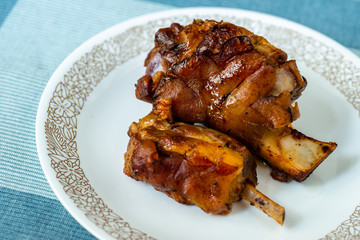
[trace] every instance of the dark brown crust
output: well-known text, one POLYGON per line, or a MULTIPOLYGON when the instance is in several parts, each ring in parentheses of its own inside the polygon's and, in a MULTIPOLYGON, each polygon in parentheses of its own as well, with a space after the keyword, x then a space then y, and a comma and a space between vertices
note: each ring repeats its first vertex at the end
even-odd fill
POLYGON ((239 201, 245 183, 257 184, 256 171, 255 173, 256 164, 247 149, 232 138, 213 130, 191 125, 181 124, 169 124, 154 114, 150 114, 138 123, 133 123, 129 130, 130 139, 125 157, 124 173, 136 180, 151 184, 157 190, 163 192, 180 203, 197 205, 206 212, 214 214, 228 214, 231 210, 232 202, 239 201), (218 156, 213 152, 219 152, 219 158, 210 160, 211 156, 218 156), (221 160, 222 157, 227 158, 227 162, 221 160), (236 156, 236 158, 231 158, 229 163, 229 156, 236 156), (202 145, 206 146, 204 151, 202 145))
POLYGON ((136 86, 136 96, 138 99, 142 99, 144 101, 151 103, 153 102, 152 97, 152 80, 151 76, 147 75, 145 75, 139 79, 138 80, 136 86))
MULTIPOLYGON (((223 22, 194 20, 193 24, 184 27, 176 23, 167 28, 159 29, 155 35, 155 46, 146 59, 145 65, 149 64, 152 57, 159 53, 166 63, 167 73, 160 81, 149 81, 148 77, 139 80, 136 89, 136 97, 148 102, 152 99, 153 104, 161 98, 169 98, 173 101, 171 106, 174 119, 187 122, 199 122, 207 124, 213 122, 213 116, 217 116, 217 109, 222 109, 229 95, 237 88, 241 88, 244 80, 253 74, 262 66, 269 68, 283 68, 292 74, 297 84, 288 95, 291 100, 277 104, 277 96, 273 96, 272 101, 267 101, 268 105, 274 106, 272 110, 277 112, 279 117, 271 118, 262 111, 257 111, 247 102, 240 104, 247 107, 249 112, 254 112, 251 118, 247 117, 251 122, 257 122, 259 128, 264 126, 277 128, 288 125, 299 116, 299 109, 291 107, 291 101, 300 95, 306 84, 297 69, 294 61, 286 62, 287 54, 281 50, 273 46, 262 37, 258 36, 247 30, 229 23, 223 22)), ((254 107, 259 106, 266 96, 259 92, 258 103, 254 107)), ((217 129, 225 128, 218 125, 218 119, 216 125, 209 125, 217 129)), ((227 115, 226 111, 222 111, 221 116, 227 115)), ((256 86, 261 91, 262 85, 256 86)), ((276 81, 272 81, 270 88, 276 81)), ((240 135, 240 139, 246 139, 240 135)), ((258 84, 266 83, 263 81, 258 84)))

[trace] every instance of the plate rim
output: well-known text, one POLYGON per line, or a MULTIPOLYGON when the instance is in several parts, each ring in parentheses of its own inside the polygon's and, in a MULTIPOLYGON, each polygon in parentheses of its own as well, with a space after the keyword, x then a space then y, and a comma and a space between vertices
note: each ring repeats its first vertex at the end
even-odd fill
POLYGON ((138 25, 144 24, 149 21, 156 19, 164 19, 176 13, 185 16, 200 14, 205 11, 208 14, 228 14, 232 16, 236 13, 245 13, 245 17, 255 18, 255 16, 260 16, 269 19, 274 19, 281 22, 287 23, 293 26, 296 26, 296 30, 304 30, 312 36, 317 36, 324 39, 331 44, 328 45, 335 45, 337 50, 340 50, 348 58, 349 58, 359 66, 360 64, 360 59, 348 49, 329 37, 310 28, 295 22, 286 19, 271 15, 248 10, 229 8, 207 7, 193 7, 189 8, 183 8, 156 12, 133 18, 117 24, 104 30, 85 41, 67 56, 57 68, 52 75, 47 83, 40 100, 36 117, 36 130, 35 128, 37 150, 41 166, 48 182, 57 197, 68 212, 87 230, 96 237, 100 238, 107 237, 95 230, 101 229, 88 219, 81 218, 77 212, 84 213, 78 209, 65 193, 59 182, 53 178, 54 173, 48 171, 53 170, 50 166, 49 162, 50 158, 42 153, 46 148, 46 137, 44 133, 44 124, 47 114, 44 115, 48 109, 50 97, 58 83, 63 79, 62 75, 84 54, 91 50, 95 46, 115 35, 122 33, 138 25))

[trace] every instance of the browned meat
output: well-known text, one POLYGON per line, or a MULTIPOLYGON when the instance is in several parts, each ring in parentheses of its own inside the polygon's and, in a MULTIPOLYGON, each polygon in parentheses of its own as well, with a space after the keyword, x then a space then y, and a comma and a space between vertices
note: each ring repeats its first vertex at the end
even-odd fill
MULTIPOLYGON (((155 46, 149 54, 145 62, 147 67, 145 76, 138 80, 136 91, 136 98, 152 103, 156 111, 163 119, 195 123, 202 123, 209 127, 231 135, 246 145, 255 153, 261 155, 279 173, 299 181, 304 180, 336 147, 336 143, 327 143, 318 141, 301 134, 291 128, 290 124, 300 116, 298 105, 294 101, 299 97, 306 86, 306 80, 301 76, 294 60, 288 61, 286 53, 270 44, 265 38, 256 35, 244 28, 225 22, 195 20, 192 24, 184 27, 176 23, 172 24, 169 28, 160 29, 155 36, 155 46)), ((280 176, 274 172, 273 176, 280 176)))
POLYGON ((136 180, 143 181, 150 184, 157 190, 163 192, 180 203, 187 204, 195 204, 207 213, 218 214, 226 214, 230 212, 232 207, 232 202, 239 201, 242 197, 282 224, 284 219, 284 208, 275 203, 257 190, 256 191, 257 179, 255 170, 256 165, 247 148, 229 136, 208 128, 180 123, 170 123, 152 113, 130 126, 129 131, 130 140, 125 157, 124 173, 136 180))

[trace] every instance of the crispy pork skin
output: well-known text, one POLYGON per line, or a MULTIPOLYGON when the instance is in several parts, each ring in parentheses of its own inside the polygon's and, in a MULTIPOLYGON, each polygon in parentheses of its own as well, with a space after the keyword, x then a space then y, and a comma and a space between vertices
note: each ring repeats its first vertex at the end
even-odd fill
POLYGON ((157 190, 165 193, 170 197, 181 203, 198 205, 203 211, 215 214, 226 214, 231 210, 232 202, 240 200, 241 194, 246 183, 257 186, 256 165, 249 152, 246 148, 234 139, 212 129, 180 123, 169 123, 154 114, 150 114, 136 123, 132 124, 128 132, 130 139, 125 157, 124 173, 132 178, 149 183, 157 190))

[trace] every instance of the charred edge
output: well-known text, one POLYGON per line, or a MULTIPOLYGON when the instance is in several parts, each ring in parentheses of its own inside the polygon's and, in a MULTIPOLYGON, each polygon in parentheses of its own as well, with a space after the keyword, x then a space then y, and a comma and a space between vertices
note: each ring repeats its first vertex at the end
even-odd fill
POLYGON ((167 50, 173 51, 178 52, 176 51, 180 50, 183 45, 184 44, 173 43, 171 44, 168 46, 167 45, 167 50))
POLYGON ((257 202, 262 206, 266 205, 265 204, 264 200, 261 198, 257 198, 256 197, 255 202, 257 202))
MULTIPOLYGON (((282 217, 282 221, 281 222, 283 223, 285 220, 285 212, 284 210, 282 217)), ((281 225, 282 225, 283 224, 281 224, 281 225)))
POLYGON ((323 146, 322 149, 323 152, 326 153, 330 152, 331 151, 329 147, 327 146, 323 146))
POLYGON ((231 208, 231 207, 229 203, 226 203, 225 205, 228 211, 229 210, 230 212, 231 208))
POLYGON ((209 32, 213 32, 218 29, 218 24, 215 24, 211 26, 209 32))
POLYGON ((179 125, 171 125, 170 128, 170 130, 173 130, 179 127, 179 125))
POLYGON ((297 87, 293 90, 290 92, 291 96, 291 100, 294 101, 299 98, 302 94, 302 90, 305 89, 308 83, 305 77, 303 76, 301 76, 305 83, 303 87, 297 86, 299 87, 297 87))
POLYGON ((305 138, 305 135, 295 129, 291 129, 291 135, 297 140, 301 140, 305 138))
POLYGON ((229 92, 228 94, 222 95, 220 98, 221 101, 223 101, 227 99, 227 98, 230 94, 229 92))
POLYGON ((287 110, 288 114, 289 112, 290 117, 290 121, 293 122, 294 120, 293 121, 293 116, 291 108, 289 107, 287 110))

